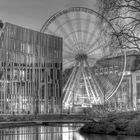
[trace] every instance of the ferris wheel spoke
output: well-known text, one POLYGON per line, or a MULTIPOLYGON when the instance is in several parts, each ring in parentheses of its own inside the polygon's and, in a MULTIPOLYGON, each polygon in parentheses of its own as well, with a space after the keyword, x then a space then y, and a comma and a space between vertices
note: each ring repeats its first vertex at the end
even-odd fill
POLYGON ((98 39, 94 40, 94 42, 88 46, 88 48, 86 50, 87 54, 88 53, 93 49, 96 47, 97 48, 96 44, 99 43, 100 39, 99 37, 98 39))
MULTIPOLYGON (((95 44, 97 41, 98 40, 99 42, 100 39, 98 34, 99 30, 98 28, 95 28, 91 33, 89 37, 87 39, 87 43, 89 44, 93 43, 91 44, 95 44)), ((89 50, 93 47, 90 46, 86 49, 89 50)))
MULTIPOLYGON (((62 36, 67 36, 68 33, 66 29, 63 27, 58 19, 56 19, 55 22, 56 25, 58 26, 56 30, 55 31, 55 32, 62 31, 60 32, 64 35, 62 36)), ((70 45, 74 44, 73 38, 69 37, 71 38, 67 38, 67 41, 69 42, 69 46, 70 45)))
POLYGON ((65 63, 63 60, 63 64, 66 65, 71 63, 75 63, 75 61, 73 60, 67 60, 66 58, 65 63))
MULTIPOLYGON (((76 21, 76 28, 80 31, 82 30, 81 25, 81 21, 80 23, 81 20, 77 20, 76 21)), ((78 32, 77 31, 78 36, 77 37, 80 43, 81 41, 82 43, 82 37, 80 32, 78 32)), ((77 19, 79 19, 77 18, 81 19, 81 17, 80 12, 76 12, 75 16, 76 16, 77 19)))
MULTIPOLYGON (((76 43, 72 45, 73 47, 72 48, 78 51, 79 51, 80 47, 79 43, 80 44, 78 41, 77 43, 76 43)), ((73 36, 71 35, 75 33, 73 31, 69 33, 65 38, 66 39, 70 37, 68 36, 73 36)))
MULTIPOLYGON (((87 32, 91 29, 89 29, 91 22, 91 17, 92 16, 88 15, 86 21, 87 21, 86 24, 85 29, 87 32)), ((87 40, 88 34, 86 33, 84 33, 84 40, 83 41, 86 45, 86 41, 88 44, 87 40)), ((83 46, 85 47, 87 46, 83 46)), ((85 49, 86 48, 84 48, 84 49, 85 49)))
POLYGON ((74 41, 74 43, 78 43, 77 37, 75 33, 75 30, 73 26, 74 26, 72 23, 73 19, 72 21, 69 16, 67 15, 69 14, 65 14, 66 20, 68 21, 67 26, 70 32, 71 30, 73 32, 72 37, 74 41))
POLYGON ((105 55, 102 49, 103 48, 95 48, 97 49, 93 50, 88 54, 89 58, 92 57, 93 57, 99 60, 100 59, 108 55, 105 55))
POLYGON ((69 45, 65 42, 63 44, 65 48, 64 49, 64 50, 67 49, 73 53, 75 53, 75 48, 72 47, 72 44, 71 46, 69 45))
POLYGON ((75 60, 74 56, 69 56, 71 55, 67 56, 69 55, 64 55, 63 58, 67 60, 74 60, 75 62, 75 60))
POLYGON ((86 36, 86 34, 88 33, 84 32, 82 33, 84 33, 83 37, 84 35, 83 40, 82 47, 85 52, 86 50, 88 45, 86 41, 87 34, 86 36))
POLYGON ((68 55, 69 55, 69 54, 74 56, 74 53, 71 53, 73 52, 65 49, 63 49, 63 54, 68 55))
POLYGON ((74 62, 76 60, 71 57, 65 57, 65 60, 68 60, 69 64, 70 62, 74 62))
POLYGON ((68 69, 74 66, 75 64, 75 62, 71 62, 63 64, 63 69, 68 69))
MULTIPOLYGON (((93 49, 92 49, 87 53, 89 56, 94 54, 92 53, 94 53, 98 50, 99 53, 99 49, 101 51, 103 50, 101 50, 103 46, 97 45, 95 49, 93 46, 93 49)), ((100 52, 100 53, 101 53, 101 52, 100 52)))
MULTIPOLYGON (((86 47, 84 46, 89 44, 84 44, 87 42, 78 42, 72 45, 74 46, 72 48, 78 51, 81 50, 83 50, 83 52, 85 48, 86 47)), ((67 38, 73 34, 76 32, 70 32, 65 38, 67 38)), ((79 32, 80 35, 82 32, 87 32, 85 31, 79 31, 80 30, 76 31, 77 32, 79 32)))
POLYGON ((88 52, 89 58, 91 55, 95 55, 95 53, 98 54, 99 56, 101 55, 101 57, 105 57, 110 55, 110 51, 109 52, 107 52, 107 47, 108 47, 108 44, 103 44, 102 45, 100 44, 96 46, 97 47, 90 50, 90 52, 88 52), (105 49, 106 48, 106 49, 105 49), (99 55, 100 54, 100 55, 99 55))
MULTIPOLYGON (((91 50, 89 49, 95 48, 93 47, 97 44, 95 43, 103 42, 105 37, 105 36, 102 35, 103 30, 102 32, 103 28, 102 30, 97 29, 99 30, 95 30, 98 31, 98 36, 96 32, 96 36, 95 34, 93 39, 93 35, 90 36, 90 40, 88 40, 89 44, 91 44, 88 49, 89 52, 91 50), (103 38, 102 39, 102 37, 103 37, 103 38)), ((93 33, 94 35, 94 32, 93 33)))

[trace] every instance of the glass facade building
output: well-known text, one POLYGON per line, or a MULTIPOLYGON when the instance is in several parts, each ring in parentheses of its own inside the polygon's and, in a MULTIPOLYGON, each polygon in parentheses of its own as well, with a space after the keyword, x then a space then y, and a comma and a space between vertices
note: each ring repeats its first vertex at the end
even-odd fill
POLYGON ((28 29, 15 25, 9 23, 5 23, 3 29, 1 30, 0 45, 0 114, 43 114, 60 112, 61 104, 62 96, 61 98, 62 76, 62 38, 42 33, 28 29))
POLYGON ((75 131, 80 127, 75 125, 77 124, 63 124, 65 125, 60 126, 62 125, 55 127, 57 126, 46 126, 48 127, 42 126, 24 127, 20 127, 10 128, 0 129, 0 140, 82 140, 86 139, 84 138, 77 132, 75 131))

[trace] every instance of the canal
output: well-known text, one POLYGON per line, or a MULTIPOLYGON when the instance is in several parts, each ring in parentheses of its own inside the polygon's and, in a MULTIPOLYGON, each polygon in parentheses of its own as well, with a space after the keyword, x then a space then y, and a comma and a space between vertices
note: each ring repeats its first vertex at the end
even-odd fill
POLYGON ((140 137, 128 136, 117 136, 99 135, 92 134, 84 135, 79 134, 78 129, 83 125, 81 124, 55 124, 55 127, 54 125, 46 126, 32 126, 26 127, 8 128, 0 129, 0 140, 139 140, 140 138, 140 137))

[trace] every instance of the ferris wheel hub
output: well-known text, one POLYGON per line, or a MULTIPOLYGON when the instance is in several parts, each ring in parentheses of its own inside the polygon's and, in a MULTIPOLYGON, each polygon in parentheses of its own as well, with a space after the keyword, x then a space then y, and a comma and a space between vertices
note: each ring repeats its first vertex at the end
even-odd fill
POLYGON ((87 59, 87 55, 83 53, 84 54, 78 54, 75 56, 75 60, 80 62, 81 61, 86 60, 87 59))

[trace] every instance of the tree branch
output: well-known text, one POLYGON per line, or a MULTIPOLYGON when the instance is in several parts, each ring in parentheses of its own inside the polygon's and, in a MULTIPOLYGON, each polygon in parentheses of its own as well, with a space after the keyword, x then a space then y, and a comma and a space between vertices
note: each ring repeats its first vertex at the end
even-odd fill
POLYGON ((134 18, 135 17, 130 17, 126 16, 128 17, 119 16, 114 18, 113 18, 108 21, 112 21, 118 19, 132 19, 136 21, 140 22, 140 19, 134 18))

